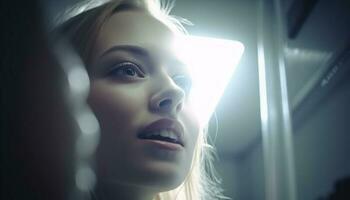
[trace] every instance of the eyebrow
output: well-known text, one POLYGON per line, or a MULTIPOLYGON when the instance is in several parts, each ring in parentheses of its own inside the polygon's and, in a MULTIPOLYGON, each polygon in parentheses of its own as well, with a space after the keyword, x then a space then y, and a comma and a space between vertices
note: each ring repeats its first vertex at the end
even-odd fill
POLYGON ((149 57, 150 56, 147 50, 143 48, 138 46, 128 45, 116 45, 118 46, 114 46, 105 51, 100 57, 101 58, 113 52, 118 51, 124 51, 129 52, 133 54, 145 57, 149 57))

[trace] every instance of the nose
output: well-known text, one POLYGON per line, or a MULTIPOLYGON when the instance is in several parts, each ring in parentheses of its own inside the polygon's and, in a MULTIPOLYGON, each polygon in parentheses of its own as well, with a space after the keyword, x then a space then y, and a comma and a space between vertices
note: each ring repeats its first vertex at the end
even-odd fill
POLYGON ((158 83, 157 90, 152 96, 150 102, 150 107, 152 111, 153 112, 157 112, 163 114, 175 115, 177 114, 182 110, 184 101, 185 95, 184 91, 178 86, 177 86, 171 78, 167 78, 167 80, 158 83))

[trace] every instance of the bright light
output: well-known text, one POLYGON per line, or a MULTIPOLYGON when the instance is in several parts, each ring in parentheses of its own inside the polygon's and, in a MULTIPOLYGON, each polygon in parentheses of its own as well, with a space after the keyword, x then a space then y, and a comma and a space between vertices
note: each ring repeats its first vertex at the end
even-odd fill
POLYGON ((209 120, 215 108, 235 70, 243 53, 244 49, 243 44, 237 41, 218 39, 205 37, 189 36, 185 36, 178 39, 175 43, 175 48, 180 59, 188 65, 193 81, 192 90, 190 96, 190 100, 196 113, 197 114, 201 124, 206 124, 209 120))

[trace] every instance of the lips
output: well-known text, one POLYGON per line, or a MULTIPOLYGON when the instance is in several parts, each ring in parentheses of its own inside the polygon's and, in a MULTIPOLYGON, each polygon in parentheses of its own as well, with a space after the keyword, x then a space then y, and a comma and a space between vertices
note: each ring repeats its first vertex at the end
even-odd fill
POLYGON ((147 126, 138 134, 138 138, 140 139, 149 140, 157 140, 171 143, 178 144, 182 146, 184 146, 184 142, 183 138, 184 130, 183 126, 178 121, 165 118, 164 119, 158 120, 154 122, 153 122, 147 126))

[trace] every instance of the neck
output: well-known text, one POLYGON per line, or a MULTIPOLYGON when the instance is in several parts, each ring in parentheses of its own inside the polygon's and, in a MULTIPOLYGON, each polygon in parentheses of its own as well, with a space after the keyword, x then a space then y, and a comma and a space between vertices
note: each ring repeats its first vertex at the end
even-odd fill
POLYGON ((98 200, 116 200, 120 199, 135 200, 153 200, 156 195, 156 192, 152 192, 143 188, 135 186, 126 185, 122 185, 118 183, 114 183, 108 182, 110 183, 103 182, 105 183, 98 183, 96 186, 94 193, 94 197, 98 200))

